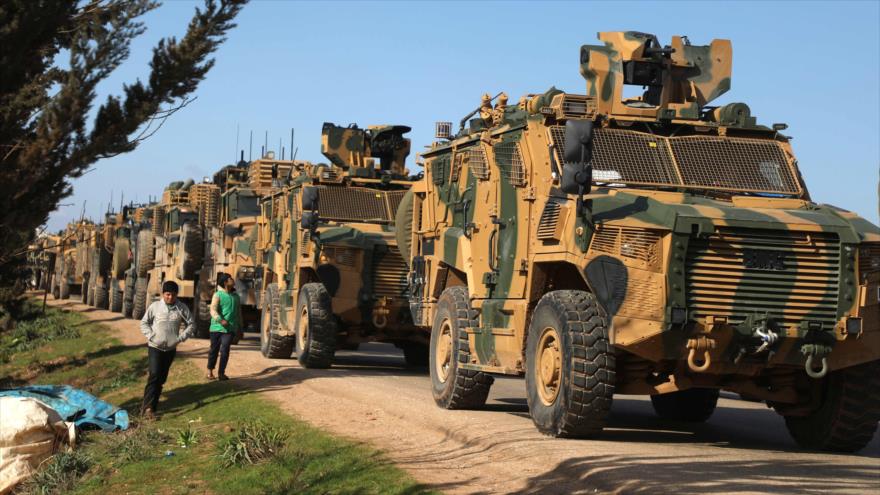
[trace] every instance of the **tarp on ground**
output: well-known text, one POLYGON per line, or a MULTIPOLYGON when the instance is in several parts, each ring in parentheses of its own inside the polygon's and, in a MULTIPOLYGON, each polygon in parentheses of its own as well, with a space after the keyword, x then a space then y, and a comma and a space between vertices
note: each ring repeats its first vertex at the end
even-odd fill
POLYGON ((22 397, 33 398, 42 402, 58 412, 61 417, 68 422, 72 422, 81 429, 98 429, 108 432, 127 429, 129 425, 129 417, 126 411, 101 400, 86 392, 66 385, 35 385, 6 390, 0 390, 0 397, 22 397))
POLYGON ((4 495, 8 493, 17 485, 30 477, 35 470, 65 444, 73 446, 75 439, 75 427, 73 423, 65 422, 56 410, 31 397, 0 397, 0 494, 4 495))

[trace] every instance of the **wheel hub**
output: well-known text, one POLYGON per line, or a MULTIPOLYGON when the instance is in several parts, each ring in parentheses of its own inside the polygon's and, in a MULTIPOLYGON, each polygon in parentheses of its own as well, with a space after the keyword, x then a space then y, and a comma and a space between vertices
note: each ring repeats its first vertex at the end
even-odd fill
POLYGON ((439 380, 445 383, 448 377, 453 355, 453 351, 452 347, 453 343, 451 324, 449 320, 444 320, 442 324, 435 351, 435 367, 439 380))
POLYGON ((561 369, 562 354, 561 349, 561 340, 556 329, 548 327, 543 330, 539 342, 536 354, 536 361, 537 387, 540 398, 545 405, 552 405, 557 397, 562 376, 561 369))

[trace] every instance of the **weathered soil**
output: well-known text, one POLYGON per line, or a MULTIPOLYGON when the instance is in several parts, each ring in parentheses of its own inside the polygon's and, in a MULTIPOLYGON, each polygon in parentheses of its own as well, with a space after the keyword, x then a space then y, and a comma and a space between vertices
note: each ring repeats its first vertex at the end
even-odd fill
MULTIPOLYGON (((258 336, 251 334, 233 348, 228 373, 244 393, 257 393, 276 402, 284 411, 335 434, 368 443, 386 451, 389 458, 422 482, 448 493, 848 493, 861 494, 880 490, 880 434, 861 453, 852 456, 801 452, 788 436, 783 420, 762 404, 743 401, 725 395, 711 420, 699 426, 658 420, 645 397, 616 396, 610 423, 601 440, 557 440, 538 434, 528 415, 523 380, 512 378, 497 378, 486 407, 477 411, 448 411, 438 408, 432 400, 427 372, 406 370, 401 353, 388 345, 367 345, 357 352, 340 352, 332 370, 305 370, 294 360, 264 359, 260 353, 258 336)), ((79 312, 114 329, 126 345, 144 345, 137 323, 115 314, 67 301, 49 302, 79 312)), ((208 342, 194 339, 181 345, 179 355, 205 366, 208 342)))

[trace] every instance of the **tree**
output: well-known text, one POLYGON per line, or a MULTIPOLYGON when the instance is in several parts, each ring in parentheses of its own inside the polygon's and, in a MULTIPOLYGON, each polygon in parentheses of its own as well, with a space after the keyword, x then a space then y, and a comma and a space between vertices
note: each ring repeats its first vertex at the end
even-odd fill
POLYGON ((123 86, 122 96, 110 96, 92 113, 98 83, 107 78, 128 56, 131 41, 145 31, 140 17, 160 5, 153 0, 6 0, 0 4, 0 233, 0 314, 11 298, 20 294, 23 286, 19 284, 24 251, 38 226, 43 225, 62 199, 72 193, 70 180, 83 175, 97 160, 132 151, 187 100, 215 63, 209 56, 224 42, 226 33, 236 25, 232 22, 247 0, 205 0, 205 7, 196 10, 182 39, 164 38, 154 48, 147 82, 137 80, 123 86))

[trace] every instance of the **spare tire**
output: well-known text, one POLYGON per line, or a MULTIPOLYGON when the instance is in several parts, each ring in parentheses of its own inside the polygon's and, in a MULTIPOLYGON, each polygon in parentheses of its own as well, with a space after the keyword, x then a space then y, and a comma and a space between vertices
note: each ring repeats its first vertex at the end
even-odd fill
POLYGON ((153 233, 149 230, 145 229, 138 233, 137 258, 137 277, 145 277, 148 271, 154 267, 155 255, 153 243, 153 233))
POLYGON ((204 245, 202 231, 201 227, 197 224, 188 222, 183 225, 179 242, 183 253, 179 276, 185 280, 194 280, 202 265, 204 258, 204 245))
POLYGON ((131 261, 129 255, 130 248, 128 239, 118 239, 114 247, 112 266, 112 276, 118 279, 124 278, 124 273, 128 270, 131 261))
POLYGON ((413 190, 408 190, 402 198, 395 215, 395 233, 399 251, 401 256, 409 267, 411 263, 411 244, 413 229, 414 197, 413 190))

